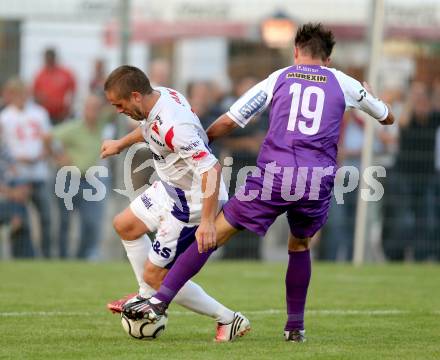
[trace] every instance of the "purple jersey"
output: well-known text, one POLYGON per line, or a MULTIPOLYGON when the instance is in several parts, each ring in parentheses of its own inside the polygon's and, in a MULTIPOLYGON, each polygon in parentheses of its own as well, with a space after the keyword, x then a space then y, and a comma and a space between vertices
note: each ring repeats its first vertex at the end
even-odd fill
POLYGON ((317 65, 295 65, 277 71, 251 89, 231 107, 227 115, 244 128, 250 119, 271 105, 270 118, 270 126, 262 146, 257 162, 258 167, 264 169, 267 164, 274 161, 281 167, 318 166, 335 165, 341 122, 344 111, 349 107, 361 109, 379 120, 386 118, 388 111, 384 103, 370 95, 359 82, 337 70, 317 65))
POLYGON ((256 115, 271 105, 269 129, 262 145, 257 161, 258 172, 247 178, 246 183, 224 207, 224 214, 229 223, 238 228, 244 227, 262 236, 280 213, 287 212, 288 219, 292 234, 299 237, 309 237, 322 227, 326 220, 333 186, 339 136, 342 117, 346 108, 356 108, 364 111, 380 121, 388 116, 388 106, 367 92, 358 81, 337 70, 316 65, 295 65, 277 71, 251 89, 232 105, 227 115, 243 128, 256 115))

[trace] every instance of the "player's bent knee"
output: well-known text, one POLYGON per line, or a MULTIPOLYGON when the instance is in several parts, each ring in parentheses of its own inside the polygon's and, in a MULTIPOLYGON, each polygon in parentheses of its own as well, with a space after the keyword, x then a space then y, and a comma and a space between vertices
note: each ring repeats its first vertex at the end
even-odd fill
POLYGON ((122 237, 123 233, 124 234, 126 226, 124 225, 123 218, 122 214, 117 214, 113 219, 113 226, 118 235, 122 237))
POLYGON ((310 247, 310 243, 311 239, 310 237, 300 238, 290 235, 289 242, 289 251, 304 251, 309 249, 310 247))
POLYGON ((114 217, 113 222, 113 226, 115 230, 120 237, 125 240, 134 240, 140 237, 143 234, 138 234, 135 230, 135 226, 129 222, 128 223, 123 215, 124 214, 119 214, 114 217))
POLYGON ((127 209, 115 216, 113 220, 113 226, 115 230, 118 234, 123 240, 135 240, 144 234, 150 232, 147 226, 142 222, 134 216, 130 209, 127 209))
POLYGON ((233 227, 225 218, 223 212, 221 212, 218 216, 216 220, 216 228, 217 234, 216 232, 217 239, 216 239, 218 247, 223 246, 235 233, 239 231, 239 230, 233 227))

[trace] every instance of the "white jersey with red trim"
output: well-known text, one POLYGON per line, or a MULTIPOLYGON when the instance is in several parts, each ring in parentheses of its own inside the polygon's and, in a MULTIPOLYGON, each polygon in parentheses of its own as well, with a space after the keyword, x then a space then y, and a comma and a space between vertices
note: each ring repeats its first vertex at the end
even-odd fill
MULTIPOLYGON (((200 223, 202 204, 201 181, 201 175, 213 167, 218 161, 209 148, 207 136, 197 116, 193 113, 189 104, 183 95, 172 89, 159 87, 154 89, 160 92, 160 97, 150 112, 147 119, 141 122, 143 136, 153 154, 154 162, 156 171, 172 201, 172 214, 178 219, 187 223, 200 223)), ((222 179, 219 196, 219 210, 227 198, 227 191, 222 179)))

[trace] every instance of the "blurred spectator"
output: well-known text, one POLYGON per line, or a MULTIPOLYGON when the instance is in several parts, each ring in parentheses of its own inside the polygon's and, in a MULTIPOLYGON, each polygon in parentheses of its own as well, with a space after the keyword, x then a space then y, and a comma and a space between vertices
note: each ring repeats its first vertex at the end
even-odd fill
POLYGON ((4 109, 6 106, 10 104, 11 100, 10 90, 5 86, 3 86, 1 90, 0 105, 0 111, 4 109))
MULTIPOLYGON (((377 159, 377 163, 384 165, 387 169, 394 165, 398 149, 399 125, 397 121, 392 125, 383 127, 381 126, 377 128, 377 135, 382 144, 382 148, 379 154, 381 157, 377 159)), ((403 92, 399 89, 394 89, 390 88, 385 90, 380 94, 380 98, 391 107, 393 113, 397 119, 401 116, 403 109, 403 92)))
POLYGON ((29 215, 26 207, 26 203, 29 193, 29 187, 25 185, 17 183, 11 183, 9 175, 16 170, 13 169, 14 161, 10 156, 4 145, 0 142, 0 225, 9 225, 10 230, 11 252, 13 257, 17 258, 34 256, 34 250, 31 238, 29 215))
MULTIPOLYGON (((320 255, 323 260, 338 261, 351 261, 353 252, 353 243, 355 219, 358 189, 344 194, 344 204, 337 204, 333 196, 329 214, 329 218, 328 222, 324 228, 322 238, 320 244, 320 255)), ((344 114, 340 139, 339 143, 338 166, 353 166, 360 170, 364 135, 364 120, 355 111, 351 111, 344 114)), ((348 173, 343 182, 347 183, 348 173)))
POLYGON ((91 79, 89 85, 89 89, 91 93, 102 94, 103 94, 104 97, 104 85, 106 78, 106 73, 105 64, 103 59, 97 59, 94 64, 94 71, 91 79))
POLYGON ((38 212, 40 223, 40 231, 41 249, 43 257, 51 257, 51 220, 50 207, 49 170, 42 138, 50 129, 50 123, 46 110, 40 106, 28 101, 28 92, 24 83, 20 79, 11 79, 6 83, 5 88, 9 95, 9 104, 0 114, 0 125, 2 129, 2 138, 16 164, 16 174, 13 182, 27 183, 31 188, 31 199, 38 212))
MULTIPOLYGON (((229 153, 224 155, 232 156, 233 160, 231 181, 228 195, 232 196, 240 186, 244 184, 245 177, 238 179, 238 173, 243 167, 255 164, 258 153, 268 127, 268 113, 264 113, 252 121, 244 128, 238 128, 227 137, 221 141, 220 145, 224 151, 229 153)), ((235 258, 261 259, 261 238, 254 234, 248 231, 242 231, 234 236, 241 238, 239 240, 227 243, 224 249, 224 258, 230 259, 235 258)), ((224 100, 222 113, 226 112, 233 103, 248 90, 253 86, 258 83, 258 79, 251 77, 245 77, 237 81, 235 85, 233 94, 224 100)))
MULTIPOLYGON (((98 190, 85 179, 86 171, 92 166, 100 165, 100 150, 104 129, 109 118, 102 113, 103 105, 102 98, 97 95, 89 95, 85 101, 82 119, 72 121, 56 126, 51 133, 47 135, 45 139, 47 148, 51 151, 57 164, 60 168, 64 166, 75 166, 80 170, 81 176, 78 193, 72 199, 74 210, 78 210, 80 221, 80 243, 75 257, 83 259, 96 259, 98 255, 98 248, 101 237, 105 206, 105 201, 90 201, 85 199, 83 195, 84 190, 90 189, 94 195, 98 190)), ((65 259, 68 255, 68 242, 69 230, 72 214, 66 207, 63 198, 58 198, 60 220, 58 232, 59 248, 59 256, 65 259)), ((65 185, 65 193, 70 189, 71 178, 67 178, 65 185)), ((106 186, 108 179, 98 178, 106 186)))
POLYGON ((400 129, 399 148, 395 165, 389 173, 387 178, 386 213, 387 220, 384 232, 384 250, 388 258, 392 260, 401 260, 411 255, 415 260, 425 260, 440 255, 433 250, 438 248, 439 241, 436 237, 438 227, 435 210, 438 199, 437 191, 438 185, 438 175, 435 169, 435 149, 436 133, 440 124, 440 119, 433 110, 426 84, 413 81, 408 98, 399 120, 400 129))
POLYGON ((165 59, 161 58, 157 58, 152 60, 149 67, 148 74, 152 87, 162 86, 167 87, 171 86, 171 71, 170 62, 165 59))
MULTIPOLYGON (((324 228, 320 245, 320 258, 324 260, 337 261, 351 261, 353 254, 353 245, 358 194, 358 187, 354 191, 344 194, 344 204, 337 204, 333 196, 329 214, 329 220, 324 228)), ((358 112, 353 110, 345 113, 344 115, 339 143, 338 166, 355 166, 360 172, 364 135, 364 117, 360 116, 358 112)), ((394 159, 397 149, 397 143, 398 129, 396 124, 388 127, 376 126, 373 147, 375 163, 388 168, 394 164, 394 159)), ((380 97, 391 106, 394 114, 401 114, 400 98, 401 92, 395 89, 388 89, 383 92, 380 97)), ((371 210, 376 216, 369 217, 370 225, 368 236, 373 236, 373 227, 377 225, 379 233, 383 223, 383 217, 381 217, 383 202, 369 204, 371 210)), ((371 238, 371 246, 376 258, 383 258, 383 253, 380 242, 380 237, 376 239, 371 238)), ((348 173, 345 178, 335 182, 347 184, 348 179, 348 173)), ((389 192, 385 190, 385 198, 389 192)))
MULTIPOLYGON (((187 98, 191 106, 192 110, 198 117, 204 129, 207 129, 216 118, 223 114, 222 109, 219 104, 214 104, 213 94, 214 96, 212 85, 209 81, 195 81, 188 83, 186 91, 187 98)), ((218 144, 211 144, 210 146, 213 153, 218 157, 219 155, 219 148, 218 144)))
POLYGON ((433 112, 438 113, 440 113, 440 78, 438 78, 434 81, 433 85, 432 98, 432 108, 433 112))
POLYGON ((58 64, 55 50, 51 48, 45 50, 44 55, 44 66, 36 76, 33 87, 34 99, 48 111, 52 124, 56 124, 60 123, 70 116, 71 116, 73 100, 75 91, 75 80, 71 72, 67 69, 58 64))
POLYGON ((210 126, 213 121, 215 121, 218 116, 222 115, 222 110, 221 105, 214 102, 214 97, 213 87, 211 83, 207 81, 198 81, 196 82, 190 82, 187 86, 186 94, 189 102, 190 102, 193 112, 197 115, 200 120, 202 125, 205 129, 210 126))

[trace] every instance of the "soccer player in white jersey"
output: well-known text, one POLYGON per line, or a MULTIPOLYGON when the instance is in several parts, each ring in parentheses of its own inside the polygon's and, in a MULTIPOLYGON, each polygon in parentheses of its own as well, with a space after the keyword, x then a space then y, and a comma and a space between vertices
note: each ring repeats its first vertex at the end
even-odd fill
POLYGON ((216 220, 216 238, 197 237, 198 244, 192 244, 179 258, 164 280, 156 295, 138 306, 139 310, 125 313, 134 318, 142 317, 154 321, 166 308, 182 285, 199 271, 216 247, 224 244, 235 232, 245 228, 262 236, 279 215, 286 213, 290 229, 288 242, 289 260, 285 281, 286 289, 287 321, 284 329, 286 341, 305 342, 304 327, 304 312, 307 292, 311 276, 310 239, 326 223, 336 169, 337 146, 343 114, 347 108, 356 108, 369 114, 383 125, 393 124, 394 117, 385 103, 371 95, 370 89, 342 72, 328 67, 332 50, 335 43, 332 33, 320 24, 305 24, 298 29, 295 39, 294 56, 295 64, 275 72, 251 89, 231 106, 230 110, 214 122, 206 131, 211 141, 226 135, 238 126, 244 127, 256 115, 271 106, 269 129, 263 142, 257 161, 257 170, 247 177, 245 185, 225 205, 216 220))
MULTIPOLYGON (((134 200, 129 207, 115 217, 113 226, 121 238, 139 285, 139 295, 125 302, 121 307, 136 307, 137 303, 154 295, 162 280, 177 258, 195 239, 196 232, 201 236, 209 239, 215 235, 214 219, 227 199, 227 193, 221 177, 221 167, 207 145, 208 140, 197 116, 193 113, 187 100, 177 91, 164 87, 152 88, 147 77, 140 69, 130 66, 121 66, 113 71, 106 80, 105 91, 108 100, 118 111, 140 122, 140 127, 118 140, 105 140, 102 146, 101 153, 102 158, 117 154, 134 143, 146 141, 153 155, 155 168, 160 179, 134 200), (148 234, 156 231, 157 235, 148 252, 148 234), (206 189, 217 189, 209 193, 206 189)), ((188 282, 175 297, 177 303, 199 313, 215 318, 218 323, 216 341, 230 341, 245 334, 250 328, 249 322, 242 314, 233 312, 205 293, 203 289, 193 282, 188 282)), ((110 306, 113 310, 120 311, 121 302, 110 306)))

